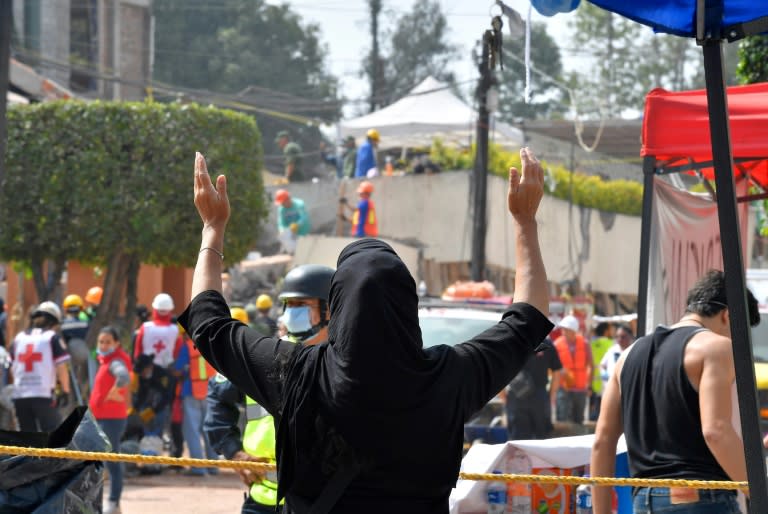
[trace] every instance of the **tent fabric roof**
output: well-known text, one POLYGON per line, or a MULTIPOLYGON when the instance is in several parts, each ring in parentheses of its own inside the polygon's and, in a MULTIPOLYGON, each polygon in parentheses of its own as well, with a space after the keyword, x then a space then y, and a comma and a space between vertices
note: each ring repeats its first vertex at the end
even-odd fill
MULTIPOLYGON (((593 3, 605 9, 651 27, 656 31, 674 34, 687 37, 696 37, 696 24, 697 0, 645 0, 633 2, 625 0, 589 0, 593 3)), ((741 23, 753 21, 768 16, 768 2, 753 0, 719 0, 722 5, 722 16, 719 16, 719 26, 716 31, 722 34, 726 34, 728 29, 741 23)), ((708 27, 710 32, 715 32, 712 27, 708 27)), ((718 7, 712 7, 713 14, 718 7)), ((718 2, 706 2, 714 5, 718 2)))
MULTIPOLYGON (((341 122, 340 127, 343 136, 363 137, 368 129, 373 128, 378 130, 382 139, 380 143, 384 146, 412 146, 416 144, 430 144, 435 136, 468 144, 474 133, 477 114, 474 110, 451 92, 448 85, 437 80, 430 76, 412 90, 407 95, 388 106, 367 115, 341 122)), ((492 128, 491 139, 503 144, 522 144, 523 138, 521 131, 504 123, 496 122, 492 128)))
MULTIPOLYGON (((641 156, 653 156, 659 161, 665 161, 667 165, 681 165, 692 162, 712 162, 712 152, 706 91, 698 90, 679 92, 670 92, 663 89, 654 89, 647 95, 643 122, 641 156)), ((735 86, 727 88, 731 140, 733 156, 735 163, 734 171, 736 178, 746 171, 763 187, 768 187, 768 83, 743 86, 735 86)), ((713 178, 711 165, 703 170, 705 177, 713 178)))

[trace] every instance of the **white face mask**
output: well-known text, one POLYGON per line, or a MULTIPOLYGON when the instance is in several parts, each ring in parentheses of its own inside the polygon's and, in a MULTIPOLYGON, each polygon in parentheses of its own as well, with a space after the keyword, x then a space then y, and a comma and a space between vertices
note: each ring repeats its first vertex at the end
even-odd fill
POLYGON ((284 323, 289 334, 300 334, 311 331, 313 327, 310 320, 310 307, 306 306, 302 306, 298 307, 287 307, 282 317, 284 323))

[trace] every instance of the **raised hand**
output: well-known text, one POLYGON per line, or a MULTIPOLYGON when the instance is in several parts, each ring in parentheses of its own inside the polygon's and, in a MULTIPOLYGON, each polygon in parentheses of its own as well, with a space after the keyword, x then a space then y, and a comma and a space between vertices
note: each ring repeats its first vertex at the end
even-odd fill
POLYGON ((218 231, 224 231, 230 215, 230 207, 227 192, 226 176, 220 175, 216 178, 215 188, 208 171, 205 159, 201 153, 196 152, 194 170, 194 203, 203 222, 205 228, 211 228, 218 231))
POLYGON ((508 208, 513 217, 519 222, 534 221, 543 194, 544 178, 542 167, 530 149, 523 147, 520 151, 522 166, 522 174, 514 167, 510 168, 509 173, 508 208))

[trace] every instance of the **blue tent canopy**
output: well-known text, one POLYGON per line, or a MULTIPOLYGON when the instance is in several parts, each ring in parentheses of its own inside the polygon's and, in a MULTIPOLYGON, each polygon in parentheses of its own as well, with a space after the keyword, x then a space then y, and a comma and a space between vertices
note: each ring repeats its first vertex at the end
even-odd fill
POLYGON ((596 5, 645 25, 652 27, 655 31, 669 33, 686 37, 697 37, 702 40, 705 36, 734 40, 749 35, 768 31, 768 2, 761 0, 644 0, 640 1, 614 0, 590 0, 596 5), (703 34, 697 34, 697 4, 701 4, 708 15, 703 20, 705 29, 703 34))

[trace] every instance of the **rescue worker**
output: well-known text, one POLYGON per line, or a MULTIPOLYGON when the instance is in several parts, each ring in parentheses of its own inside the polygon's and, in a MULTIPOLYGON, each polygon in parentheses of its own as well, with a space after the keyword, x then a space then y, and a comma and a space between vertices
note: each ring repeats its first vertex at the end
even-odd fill
MULTIPOLYGON (((154 447, 152 452, 146 454, 159 455, 158 447, 162 449, 162 438, 173 398, 175 382, 169 371, 153 364, 153 355, 142 354, 133 362, 134 378, 132 382, 132 407, 129 411, 129 416, 135 414, 140 418, 142 427, 140 431, 141 436, 140 451, 144 453, 143 446, 154 447)), ((148 470, 154 470, 151 464, 148 470)))
MULTIPOLYGON (((200 354, 193 342, 182 329, 182 336, 183 342, 177 359, 175 363, 175 368, 182 380, 180 394, 183 413, 181 425, 183 433, 183 438, 186 442, 190 457, 200 459, 217 459, 217 456, 203 430, 203 424, 206 413, 206 399, 209 379, 215 375, 215 370, 200 354)), ((192 467, 185 473, 192 476, 202 476, 206 474, 205 468, 192 467)), ((218 474, 218 468, 213 467, 206 470, 211 474, 218 474)))
POLYGON ((291 135, 287 130, 283 130, 277 133, 275 141, 284 154, 285 162, 284 177, 289 182, 298 182, 308 180, 308 178, 305 174, 302 165, 302 158, 303 150, 296 142, 292 141, 291 135))
POLYGON ((80 319, 84 321, 90 321, 95 317, 97 309, 101 302, 103 294, 103 289, 98 286, 93 286, 88 290, 84 299, 86 304, 84 309, 79 314, 80 319))
MULTIPOLYGON (((88 395, 80 395, 81 391, 87 393, 89 381, 89 351, 86 343, 86 339, 90 322, 80 318, 84 305, 83 300, 78 294, 71 294, 66 296, 63 303, 65 313, 61 325, 61 334, 67 350, 71 358, 72 372, 78 382, 71 384, 78 395, 78 403, 82 403, 82 397, 88 395)), ((96 363, 94 361, 94 376, 96 363)))
MULTIPOLYGON (((273 418, 251 398, 247 397, 223 375, 218 374, 209 382, 208 397, 208 407, 204 425, 204 430, 215 450, 229 460, 246 460, 275 463, 275 430, 273 418), (239 412, 238 404, 245 403, 246 424, 242 439, 238 425, 239 412)), ((279 297, 289 321, 290 328, 286 338, 296 343, 315 344, 326 341, 329 316, 328 301, 331 279, 335 270, 324 266, 304 265, 293 269, 286 275, 282 292, 279 297)), ((244 482, 250 489, 242 508, 242 514, 261 513, 274 513, 277 500, 277 488, 275 473, 263 475, 253 471, 243 470, 238 472, 244 482)), ((236 319, 235 313, 231 316, 236 319)))
POLYGON ((159 293, 152 302, 152 319, 142 324, 136 336, 134 351, 134 359, 138 358, 141 354, 154 356, 153 364, 168 369, 173 363, 182 342, 178 327, 172 318, 172 312, 175 306, 172 297, 166 293, 159 293))
MULTIPOLYGON (((172 297, 166 293, 161 293, 155 296, 151 305, 152 309, 152 319, 141 325, 136 336, 134 351, 134 361, 138 360, 141 355, 152 355, 154 365, 168 371, 171 382, 171 389, 172 397, 175 390, 175 383, 173 365, 182 344, 178 326, 173 318, 173 310, 175 306, 172 297)), ((160 426, 161 434, 170 420, 172 401, 155 412, 156 419, 155 423, 160 426)))
POLYGON ((49 432, 54 430, 62 420, 56 406, 65 406, 70 392, 70 384, 68 370, 68 362, 70 358, 62 344, 56 329, 61 322, 62 313, 59 306, 49 300, 38 305, 31 313, 29 327, 15 337, 11 347, 11 353, 13 361, 11 370, 14 387, 12 395, 20 430, 27 432, 49 432), (60 395, 54 394, 58 381, 60 385, 60 395))
POLYGON ((344 206, 353 211, 351 221, 351 235, 355 237, 378 237, 378 224, 375 210, 375 206, 371 198, 374 188, 373 184, 368 181, 362 181, 358 187, 357 191, 360 199, 355 210, 346 203, 346 199, 341 199, 344 206))
POLYGON ((266 294, 262 294, 257 297, 255 306, 256 308, 256 315, 251 318, 251 327, 267 336, 272 337, 276 335, 277 331, 277 322, 269 315, 273 305, 271 297, 266 294))
POLYGON ((366 141, 358 148, 356 157, 355 178, 361 178, 370 177, 378 175, 376 156, 376 149, 380 141, 380 133, 375 129, 368 129, 366 136, 366 141))
POLYGON ((275 192, 275 203, 277 211, 278 237, 284 248, 289 253, 294 253, 298 237, 306 235, 311 231, 311 221, 303 200, 293 196, 286 189, 280 189, 275 192))

